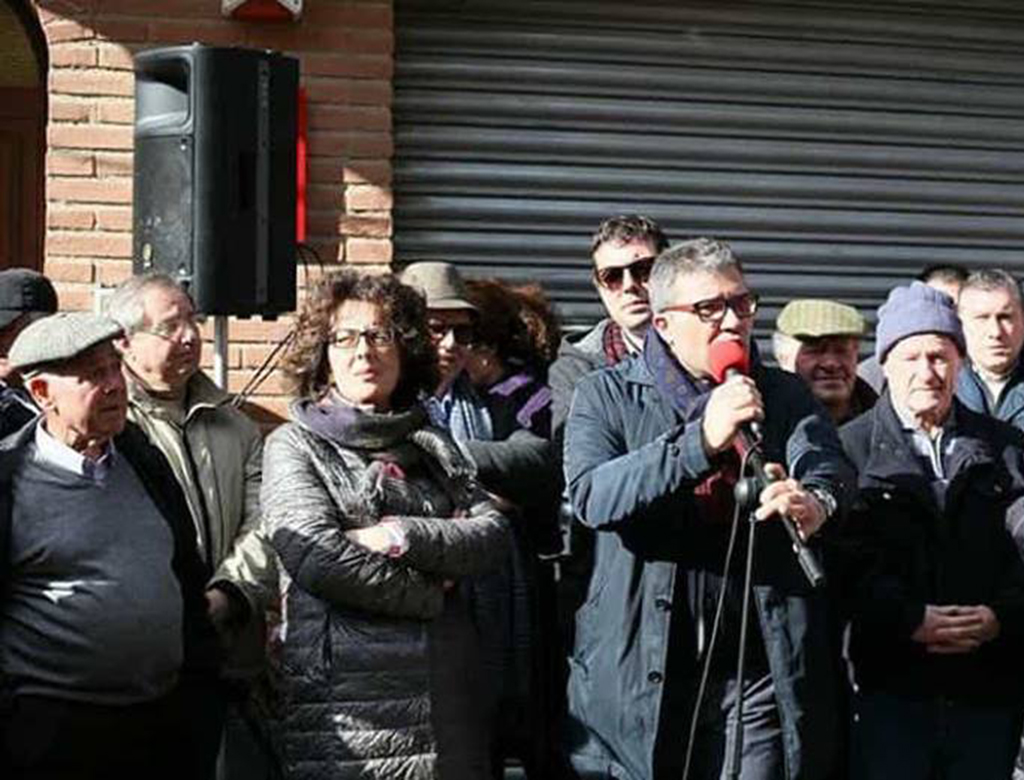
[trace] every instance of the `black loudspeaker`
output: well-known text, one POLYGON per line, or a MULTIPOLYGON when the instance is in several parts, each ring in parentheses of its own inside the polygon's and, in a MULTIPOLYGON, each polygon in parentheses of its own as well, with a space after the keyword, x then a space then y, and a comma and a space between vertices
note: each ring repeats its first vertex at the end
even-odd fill
POLYGON ((199 313, 223 315, 272 315, 295 310, 296 162, 297 105, 299 72, 297 60, 274 52, 193 45, 147 50, 136 55, 133 270, 136 274, 152 271, 166 272, 187 286, 199 313))

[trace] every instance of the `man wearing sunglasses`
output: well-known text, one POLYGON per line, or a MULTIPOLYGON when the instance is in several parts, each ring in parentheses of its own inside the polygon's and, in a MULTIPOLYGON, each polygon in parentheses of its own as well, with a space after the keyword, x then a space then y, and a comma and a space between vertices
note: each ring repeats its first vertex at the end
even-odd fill
POLYGON ((739 261, 726 244, 703 238, 677 245, 660 254, 648 282, 653 320, 640 353, 580 380, 565 431, 565 477, 574 515, 596 533, 595 567, 584 606, 579 611, 568 689, 570 761, 581 778, 616 777, 639 780, 682 776, 691 724, 695 727, 690 778, 717 778, 722 776, 730 719, 741 691, 745 708, 740 778, 746 780, 821 779, 832 769, 839 730, 835 669, 824 593, 808 586, 778 515, 788 515, 808 543, 839 506, 853 477, 832 424, 797 376, 754 363, 752 374, 716 383, 716 352, 721 348, 747 355, 758 298, 747 286, 739 261), (742 554, 735 556, 726 578, 721 573, 737 509, 732 492, 742 465, 736 442, 741 430, 757 420, 763 426, 762 456, 776 480, 758 494, 754 597, 745 644, 746 666, 742 687, 735 680, 742 614, 742 554), (710 656, 709 675, 702 707, 694 705, 703 663, 710 656), (717 604, 724 609, 713 652, 709 645, 717 604))

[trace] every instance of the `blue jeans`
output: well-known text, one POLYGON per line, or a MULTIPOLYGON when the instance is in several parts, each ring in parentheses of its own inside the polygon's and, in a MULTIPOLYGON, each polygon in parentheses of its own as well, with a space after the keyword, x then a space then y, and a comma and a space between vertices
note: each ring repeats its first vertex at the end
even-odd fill
POLYGON ((1020 746, 1022 707, 1017 705, 984 705, 952 700, 938 696, 916 699, 877 692, 856 694, 852 727, 851 780, 1006 780, 1011 777, 1015 758, 1020 746))
MULTIPOLYGON (((784 776, 784 763, 781 726, 770 673, 756 679, 744 681, 743 741, 740 776, 744 780, 781 780, 784 776)), ((725 780, 725 758, 733 743, 732 716, 737 703, 737 687, 733 679, 717 680, 709 680, 708 697, 702 710, 697 731, 691 777, 697 780, 725 780)))

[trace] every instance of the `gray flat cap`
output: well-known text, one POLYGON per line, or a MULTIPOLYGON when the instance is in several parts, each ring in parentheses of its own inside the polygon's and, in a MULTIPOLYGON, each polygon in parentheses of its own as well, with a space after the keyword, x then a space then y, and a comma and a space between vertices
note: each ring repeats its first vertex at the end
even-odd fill
POLYGON ((469 301, 465 285, 458 271, 454 265, 444 262, 424 261, 411 264, 401 272, 400 279, 403 283, 416 289, 424 295, 428 309, 444 310, 455 309, 476 310, 476 306, 469 301))
POLYGON ((68 360, 96 345, 120 335, 122 331, 121 326, 111 319, 85 312, 62 312, 45 317, 32 323, 18 335, 8 354, 9 363, 13 368, 23 371, 37 365, 68 360))

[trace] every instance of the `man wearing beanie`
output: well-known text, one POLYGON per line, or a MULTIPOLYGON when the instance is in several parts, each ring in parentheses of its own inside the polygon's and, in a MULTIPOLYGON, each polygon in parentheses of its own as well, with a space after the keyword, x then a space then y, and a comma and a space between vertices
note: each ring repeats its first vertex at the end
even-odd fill
POLYGON ((856 551, 850 580, 851 634, 850 654, 856 683, 851 774, 853 778, 980 780, 1009 778, 1019 743, 1024 685, 1024 565, 1007 528, 1011 504, 1024 493, 1024 462, 1017 432, 1008 424, 970 411, 955 399, 954 392, 965 349, 964 335, 951 299, 921 282, 894 289, 879 311, 876 352, 887 386, 876 407, 841 429, 842 442, 859 472, 857 496, 845 530, 848 549, 856 551))

